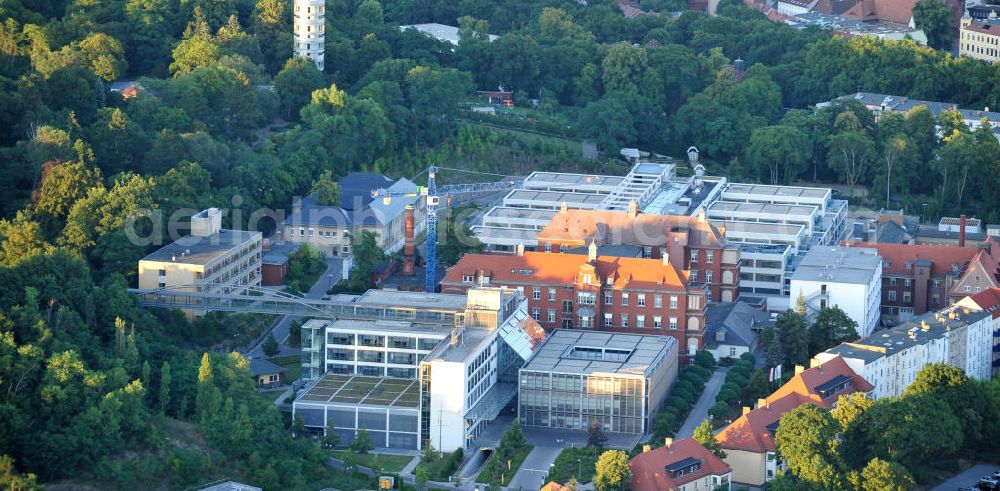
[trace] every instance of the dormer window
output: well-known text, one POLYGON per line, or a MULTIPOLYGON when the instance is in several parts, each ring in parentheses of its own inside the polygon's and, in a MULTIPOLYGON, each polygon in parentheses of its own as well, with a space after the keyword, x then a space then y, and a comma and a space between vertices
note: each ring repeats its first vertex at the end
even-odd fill
POLYGON ((592 281, 592 275, 588 273, 584 273, 582 276, 582 283, 586 284, 590 284, 592 281))
POLYGON ((462 282, 465 283, 472 283, 474 280, 474 276, 472 275, 463 275, 462 278, 462 282))
POLYGON ((702 467, 702 462, 700 459, 692 458, 686 458, 678 462, 665 466, 665 471, 670 474, 671 478, 676 479, 680 477, 698 472, 702 467))

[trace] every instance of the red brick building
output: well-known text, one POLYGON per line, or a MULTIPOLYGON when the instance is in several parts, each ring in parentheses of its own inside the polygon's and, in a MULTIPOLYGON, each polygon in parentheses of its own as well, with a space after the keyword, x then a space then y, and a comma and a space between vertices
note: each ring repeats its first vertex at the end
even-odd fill
POLYGON ((874 248, 883 260, 883 270, 881 310, 883 321, 901 322, 931 310, 939 310, 965 297, 1000 285, 1000 247, 991 237, 979 246, 969 247, 905 244, 871 243, 851 243, 852 246, 874 248))
POLYGON ((591 245, 587 255, 526 252, 514 255, 465 254, 455 266, 449 268, 441 285, 441 293, 464 293, 472 286, 485 285, 518 289, 528 300, 528 311, 545 329, 566 328, 592 329, 634 333, 671 335, 689 355, 704 347, 706 289, 704 285, 690 280, 686 272, 661 259, 596 256, 596 245, 591 245))
POLYGON ((597 210, 563 210, 556 214, 550 222, 537 236, 538 250, 548 252, 565 252, 594 244, 598 246, 615 245, 628 245, 641 247, 641 257, 659 259, 665 256, 679 269, 689 271, 691 280, 708 285, 708 301, 732 302, 738 299, 740 254, 737 245, 726 246, 725 229, 713 226, 703 215, 696 217, 669 215, 658 215, 638 213, 633 204, 628 212, 597 210))

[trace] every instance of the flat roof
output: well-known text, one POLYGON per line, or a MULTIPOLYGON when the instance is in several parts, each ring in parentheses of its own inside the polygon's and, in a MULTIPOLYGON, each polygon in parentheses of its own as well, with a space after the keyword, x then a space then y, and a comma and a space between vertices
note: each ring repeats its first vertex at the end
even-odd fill
POLYGON ((269 249, 262 254, 262 264, 280 265, 283 264, 289 260, 290 256, 294 254, 299 249, 302 243, 286 242, 277 243, 273 242, 268 245, 269 249))
POLYGON ((484 220, 491 219, 514 219, 535 220, 549 222, 559 210, 534 209, 511 207, 494 207, 484 216, 484 220))
POLYGON ((500 239, 523 243, 527 245, 536 243, 538 230, 517 228, 496 227, 478 225, 471 227, 475 236, 482 239, 500 239))
POLYGON ((827 281, 839 283, 867 284, 880 268, 882 261, 877 249, 871 248, 831 246, 814 246, 805 256, 792 275, 792 280, 809 281, 827 281))
POLYGON ((294 401, 298 403, 331 404, 343 404, 415 409, 419 407, 419 384, 417 380, 388 377, 376 377, 345 375, 326 373, 294 401))
POLYGON ((607 195, 595 193, 576 193, 561 191, 550 191, 527 189, 512 190, 504 199, 505 203, 509 200, 522 200, 534 203, 554 205, 559 205, 562 203, 582 205, 591 205, 593 208, 599 206, 607 195))
POLYGON ((450 334, 452 328, 442 326, 438 324, 417 323, 406 321, 378 320, 337 319, 326 323, 325 328, 371 334, 407 334, 419 336, 430 336, 441 338, 450 334))
POLYGON ((793 215, 801 217, 810 217, 817 211, 818 207, 810 205, 800 205, 776 203, 739 202, 729 201, 717 201, 707 206, 707 213, 718 212, 747 213, 755 215, 765 214, 780 215, 793 215))
POLYGON ((437 293, 431 294, 424 292, 394 291, 377 289, 371 289, 358 297, 355 303, 377 305, 389 305, 399 308, 423 308, 439 310, 445 310, 457 312, 465 311, 467 295, 455 294, 441 294, 437 293))
POLYGON ((677 342, 673 337, 609 332, 557 329, 548 336, 522 368, 523 371, 552 372, 587 375, 604 374, 649 376, 671 349, 677 350, 677 342), (589 358, 575 355, 574 349, 585 348, 589 350, 604 350, 609 356, 589 358), (611 353, 628 353, 622 357, 611 353))
POLYGON ((604 186, 612 187, 616 186, 625 179, 621 176, 616 176, 593 174, 579 174, 535 171, 525 179, 525 185, 535 185, 543 183, 549 183, 568 186, 577 185, 604 186))
POLYGON ((727 235, 731 232, 738 233, 764 234, 771 235, 804 235, 805 226, 801 224, 781 224, 761 222, 752 222, 725 220, 710 220, 725 228, 727 235))
POLYGON ((796 186, 782 186, 755 184, 731 183, 723 192, 723 197, 728 193, 751 194, 769 197, 794 197, 817 198, 824 198, 832 194, 829 188, 804 187, 796 186))
POLYGON ((238 230, 221 229, 220 231, 209 236, 197 236, 189 235, 181 238, 170 244, 164 246, 143 258, 143 261, 166 262, 174 262, 180 264, 198 264, 203 265, 207 264, 235 248, 253 240, 261 238, 261 233, 238 230))
MULTIPOLYGON (((425 24, 402 25, 398 28, 403 31, 411 28, 442 41, 448 42, 452 44, 457 45, 460 40, 459 27, 435 23, 423 23, 425 24)), ((491 42, 499 37, 496 35, 489 35, 488 38, 491 42)))

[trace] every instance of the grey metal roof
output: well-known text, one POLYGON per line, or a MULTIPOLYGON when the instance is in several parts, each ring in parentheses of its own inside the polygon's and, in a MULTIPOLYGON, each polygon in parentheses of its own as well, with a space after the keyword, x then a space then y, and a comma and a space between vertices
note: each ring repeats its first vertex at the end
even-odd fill
POLYGON ((340 188, 340 206, 346 210, 357 210, 366 207, 372 200, 371 191, 375 189, 387 188, 393 184, 392 180, 382 174, 370 173, 353 172, 337 181, 340 188))
POLYGON ((288 371, 288 368, 276 364, 262 358, 260 359, 251 359, 249 368, 251 375, 256 377, 261 375, 282 373, 288 371))
POLYGON ((725 344, 752 347, 755 343, 757 336, 754 327, 760 328, 770 322, 770 317, 768 313, 754 308, 746 303, 740 301, 733 303, 712 304, 706 310, 706 339, 715 339, 715 335, 721 330, 724 334, 725 344))
POLYGON ((166 245, 146 256, 143 260, 147 261, 170 262, 176 262, 182 264, 206 264, 219 257, 236 247, 255 239, 260 239, 262 233, 238 230, 221 229, 219 232, 205 237, 189 235, 181 238, 170 244, 166 245))
POLYGON ((340 207, 331 205, 327 206, 323 205, 315 205, 312 197, 303 197, 295 206, 291 215, 285 221, 285 225, 300 226, 307 226, 349 229, 353 227, 353 216, 340 207))
MULTIPOLYGON (((388 205, 381 199, 377 199, 371 200, 370 205, 372 216, 382 224, 388 224, 396 217, 405 210, 406 206, 415 204, 419 200, 419 196, 411 197, 398 197, 390 199, 388 205)), ((394 193, 416 193, 418 189, 417 185, 407 179, 404 178, 397 181, 387 188, 388 191, 394 193)))
POLYGON ((551 373, 552 372, 587 375, 600 374, 636 375, 647 376, 659 365, 671 350, 677 350, 677 342, 674 337, 576 330, 558 329, 550 333, 521 370, 551 373), (606 358, 602 359, 589 359, 572 356, 570 351, 579 347, 588 348, 597 348, 628 351, 628 355, 622 360, 606 358))
POLYGON ((984 311, 973 311, 966 313, 961 309, 953 309, 958 318, 950 319, 947 314, 953 310, 946 310, 938 312, 929 312, 913 318, 908 322, 882 330, 876 331, 867 337, 849 344, 845 343, 830 349, 830 353, 839 354, 844 357, 859 358, 868 363, 884 356, 888 356, 916 345, 923 344, 935 339, 939 339, 947 335, 951 331, 979 321, 986 317, 991 317, 992 313, 984 311), (865 349, 866 345, 872 349, 865 349))

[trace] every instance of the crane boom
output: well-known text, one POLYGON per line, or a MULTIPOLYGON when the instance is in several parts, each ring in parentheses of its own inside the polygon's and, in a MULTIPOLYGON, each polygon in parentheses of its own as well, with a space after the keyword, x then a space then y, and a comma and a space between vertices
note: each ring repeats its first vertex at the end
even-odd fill
POLYGON ((371 191, 371 197, 376 198, 382 198, 387 205, 393 198, 426 196, 426 229, 425 278, 425 291, 434 293, 436 286, 437 209, 441 204, 442 198, 462 194, 500 191, 523 187, 525 176, 510 176, 472 171, 466 172, 503 177, 502 181, 492 182, 446 185, 437 188, 436 175, 439 167, 431 166, 426 169, 427 175, 427 187, 419 186, 417 192, 391 192, 384 188, 375 189, 371 191))

